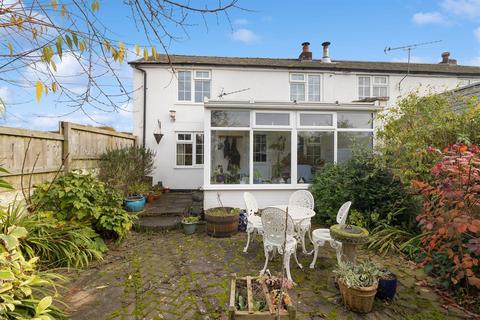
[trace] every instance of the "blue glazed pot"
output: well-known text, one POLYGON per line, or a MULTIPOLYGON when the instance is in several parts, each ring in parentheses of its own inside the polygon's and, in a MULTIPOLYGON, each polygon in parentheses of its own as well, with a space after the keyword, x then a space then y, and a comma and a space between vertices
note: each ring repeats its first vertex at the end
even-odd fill
POLYGON ((191 235, 191 234, 195 233, 196 227, 197 229, 197 224, 195 223, 182 223, 184 233, 187 235, 191 235))
POLYGON ((132 196, 134 197, 129 197, 124 200, 124 204, 126 211, 131 212, 138 212, 143 210, 146 202, 146 200, 144 196, 132 196))
POLYGON ((396 292, 397 286, 397 276, 392 273, 388 274, 390 275, 392 279, 385 279, 383 278, 379 279, 378 285, 378 289, 376 294, 376 298, 378 298, 382 300, 392 300, 394 297, 396 292))

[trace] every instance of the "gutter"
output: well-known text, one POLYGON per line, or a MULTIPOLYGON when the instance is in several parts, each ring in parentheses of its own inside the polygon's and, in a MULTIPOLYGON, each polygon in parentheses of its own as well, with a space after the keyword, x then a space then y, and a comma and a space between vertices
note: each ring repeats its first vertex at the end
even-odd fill
POLYGON ((143 129, 142 140, 142 144, 145 148, 146 142, 146 103, 147 97, 146 93, 147 87, 147 76, 146 71, 135 64, 131 64, 134 68, 142 72, 143 76, 143 129))

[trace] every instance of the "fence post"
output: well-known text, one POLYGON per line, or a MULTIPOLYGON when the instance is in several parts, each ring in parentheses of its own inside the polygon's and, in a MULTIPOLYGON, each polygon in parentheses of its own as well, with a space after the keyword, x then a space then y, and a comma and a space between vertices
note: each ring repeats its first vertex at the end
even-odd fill
POLYGON ((71 158, 72 158, 70 154, 70 144, 71 124, 68 122, 63 122, 62 120, 62 130, 64 138, 63 147, 63 153, 62 158, 63 156, 64 167, 63 171, 67 173, 71 170, 71 158))

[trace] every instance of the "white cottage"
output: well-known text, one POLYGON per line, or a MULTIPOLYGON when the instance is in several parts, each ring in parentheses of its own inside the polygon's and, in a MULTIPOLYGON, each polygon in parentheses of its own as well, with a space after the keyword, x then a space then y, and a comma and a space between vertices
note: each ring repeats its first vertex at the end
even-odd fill
POLYGON ((398 98, 414 90, 424 93, 430 91, 438 92, 475 82, 480 80, 480 67, 460 66, 446 53, 442 54, 442 61, 438 64, 426 64, 330 60, 329 43, 325 41, 322 59, 313 59, 307 43, 303 43, 303 49, 298 59, 289 59, 162 55, 156 60, 140 60, 129 63, 134 69, 134 132, 142 144, 156 152, 156 167, 153 179, 172 189, 204 189, 204 208, 219 206, 218 193, 224 206, 244 207, 242 193, 248 190, 255 195, 261 207, 285 202, 294 190, 307 189, 314 174, 329 162, 341 162, 350 158, 354 144, 373 146, 376 113, 395 104, 398 98), (159 134, 164 135, 158 143, 159 134))

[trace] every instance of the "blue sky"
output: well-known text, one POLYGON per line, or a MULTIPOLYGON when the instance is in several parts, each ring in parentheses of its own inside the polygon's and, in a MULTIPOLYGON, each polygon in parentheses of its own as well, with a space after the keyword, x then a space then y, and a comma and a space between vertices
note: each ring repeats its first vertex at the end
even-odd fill
MULTIPOLYGON (((300 42, 309 41, 315 58, 321 57, 321 43, 327 40, 332 43, 330 51, 333 59, 381 61, 405 61, 407 54, 400 50, 385 55, 383 49, 387 46, 393 47, 442 39, 442 42, 418 48, 411 52, 413 62, 438 63, 442 51, 451 51, 451 57, 457 59, 459 64, 480 65, 480 0, 396 0, 356 1, 338 0, 334 1, 310 0, 281 1, 277 0, 240 0, 240 5, 250 11, 234 10, 229 13, 229 20, 224 16, 207 18, 208 30, 198 16, 189 21, 194 25, 188 28, 188 36, 176 29, 172 29, 182 39, 171 44, 168 52, 179 54, 296 58, 301 50, 300 42)), ((13 126, 44 130, 57 130, 59 119, 95 125, 103 124, 112 126, 121 131, 132 131, 131 112, 107 113, 91 110, 88 114, 98 122, 93 122, 82 114, 73 114, 60 118, 56 117, 66 113, 71 109, 55 102, 51 95, 36 104, 33 90, 17 89, 0 82, 0 94, 7 101, 7 110, 0 125, 13 126)), ((99 15, 106 25, 115 31, 114 37, 124 40, 131 48, 134 43, 147 44, 145 36, 136 30, 129 16, 129 10, 118 0, 104 0, 99 15)), ((122 80, 127 84, 131 84, 131 71, 129 66, 125 63, 117 66, 122 80)), ((69 70, 73 66, 65 65, 64 69, 69 70)), ((136 58, 131 54, 130 59, 136 58)), ((108 78, 103 80, 108 83, 108 78)))

